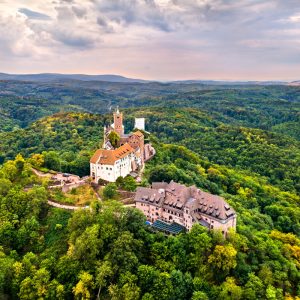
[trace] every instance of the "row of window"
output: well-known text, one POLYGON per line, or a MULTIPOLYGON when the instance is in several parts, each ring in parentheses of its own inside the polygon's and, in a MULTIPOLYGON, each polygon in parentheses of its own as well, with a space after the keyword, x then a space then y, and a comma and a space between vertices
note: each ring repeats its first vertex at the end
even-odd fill
MULTIPOLYGON (((112 168, 106 167, 106 170, 112 170, 112 168)), ((102 171, 104 168, 102 165, 101 167, 102 171)), ((100 169, 99 165, 98 168, 99 169, 100 169)))
POLYGON ((116 164, 120 164, 119 163, 124 161, 124 159, 125 161, 127 157, 123 157, 125 158, 121 158, 121 159, 116 161, 116 164))
POLYGON ((183 215, 183 214, 175 212, 171 211, 173 210, 164 209, 162 210, 170 214, 173 214, 177 216, 182 217, 183 215))

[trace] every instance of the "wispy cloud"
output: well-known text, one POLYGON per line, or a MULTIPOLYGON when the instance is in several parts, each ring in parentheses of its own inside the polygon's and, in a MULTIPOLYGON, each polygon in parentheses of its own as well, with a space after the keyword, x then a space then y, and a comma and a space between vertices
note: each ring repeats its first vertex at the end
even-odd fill
POLYGON ((23 14, 27 16, 29 19, 44 20, 49 20, 51 19, 48 15, 38 12, 31 10, 27 8, 20 8, 18 11, 23 14))

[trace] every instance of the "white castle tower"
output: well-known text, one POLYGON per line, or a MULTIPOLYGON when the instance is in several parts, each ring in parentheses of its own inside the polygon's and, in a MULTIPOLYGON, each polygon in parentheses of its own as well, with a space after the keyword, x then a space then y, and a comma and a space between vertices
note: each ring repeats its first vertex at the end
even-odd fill
POLYGON ((135 124, 134 128, 145 131, 145 118, 135 118, 135 124))

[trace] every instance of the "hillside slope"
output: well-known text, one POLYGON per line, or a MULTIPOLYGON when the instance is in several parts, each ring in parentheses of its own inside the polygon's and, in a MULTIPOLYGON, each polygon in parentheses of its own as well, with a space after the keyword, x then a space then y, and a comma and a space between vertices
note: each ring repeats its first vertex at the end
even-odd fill
MULTIPOLYGON (((297 128, 300 128, 300 88, 288 86, 237 86, 233 85, 219 86, 213 86, 196 83, 187 84, 163 83, 152 82, 148 83, 122 83, 69 80, 56 83, 50 83, 7 81, 0 81, 0 111, 10 117, 12 121, 16 119, 16 124, 23 127, 41 117, 60 111, 83 111, 95 113, 107 113, 118 105, 123 108, 148 106, 169 107, 192 107, 204 111, 215 119, 227 124, 280 132, 298 139, 300 138, 297 128), (23 123, 18 116, 25 115, 24 109, 26 113, 26 119, 23 123)), ((0 131, 9 130, 11 126, 0 126, 0 131)))
POLYGON ((0 73, 0 80, 11 80, 26 81, 47 82, 51 81, 70 80, 93 81, 119 82, 129 83, 130 82, 146 82, 145 80, 128 78, 123 76, 110 74, 108 75, 97 75, 75 74, 67 74, 51 73, 29 74, 12 74, 0 73))
MULTIPOLYGON (((291 191, 300 191, 300 176, 299 172, 300 158, 300 144, 297 140, 283 135, 261 130, 230 125, 226 125, 204 113, 195 109, 178 109, 140 108, 125 111, 125 129, 128 130, 134 126, 134 116, 141 116, 146 117, 147 129, 162 142, 182 145, 192 150, 212 162, 241 170, 245 170, 266 177, 269 182, 280 187, 284 190, 291 191)), ((44 151, 53 151, 57 154, 52 153, 54 162, 52 168, 56 169, 58 164, 65 171, 75 170, 81 174, 88 174, 88 156, 100 145, 102 138, 102 129, 104 124, 108 125, 112 120, 112 115, 95 115, 84 113, 63 113, 42 119, 32 124, 28 128, 6 133, 1 133, 0 138, 4 141, 0 146, 0 161, 7 159, 13 159, 19 152, 27 157, 33 153, 40 153, 44 151), (85 153, 83 161, 76 156, 85 153), (70 164, 73 160, 74 166, 70 164)))
POLYGON ((287 136, 266 131, 225 124, 198 109, 149 107, 125 110, 125 129, 132 128, 135 116, 146 117, 150 138, 157 151, 156 156, 146 164, 143 184, 149 184, 154 181, 168 181, 173 180, 189 185, 195 185, 204 190, 223 196, 237 212, 237 231, 230 233, 226 239, 218 232, 210 231, 199 225, 194 227, 190 233, 167 237, 159 233, 153 233, 145 223, 145 217, 137 210, 125 207, 111 200, 92 202, 90 208, 72 213, 46 206, 51 195, 46 187, 48 183, 31 172, 32 164, 48 168, 85 175, 89 172, 89 158, 101 141, 103 125, 112 122, 112 115, 100 115, 78 112, 60 113, 40 119, 23 129, 0 133, 0 156, 5 162, 0 165, 0 298, 9 299, 74 299, 75 293, 95 299, 99 292, 101 299, 167 300, 206 299, 295 299, 299 296, 300 268, 299 260, 300 234, 300 199, 296 192, 299 181, 299 142, 287 136), (20 153, 27 157, 34 153, 43 153, 24 160, 20 153))

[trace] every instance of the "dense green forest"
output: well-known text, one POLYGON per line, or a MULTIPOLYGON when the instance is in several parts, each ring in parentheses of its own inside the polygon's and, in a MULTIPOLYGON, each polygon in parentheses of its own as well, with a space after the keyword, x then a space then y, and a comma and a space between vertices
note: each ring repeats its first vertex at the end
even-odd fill
POLYGON ((0 82, 2 93, 0 99, 0 299, 108 299, 123 300, 190 299, 194 300, 215 299, 300 299, 300 194, 299 88, 283 86, 211 86, 150 83, 146 84, 126 84, 70 81, 63 83, 32 83, 0 82), (168 237, 150 230, 140 212, 132 208, 126 208, 116 201, 93 202, 90 208, 71 212, 47 206, 50 195, 46 180, 37 177, 32 171, 32 166, 85 175, 89 173, 89 158, 101 142, 103 126, 113 121, 111 114, 93 114, 88 112, 108 112, 109 107, 118 104, 127 108, 124 112, 126 132, 133 127, 134 117, 145 117, 150 140, 157 151, 156 157, 146 164, 144 183, 173 180, 188 185, 195 185, 204 190, 223 196, 238 213, 237 232, 231 232, 226 240, 219 232, 209 231, 200 226, 194 226, 190 232, 168 237))
MULTIPOLYGON (((143 116, 147 118, 147 129, 155 135, 162 142, 183 145, 211 161, 218 164, 236 168, 240 170, 246 170, 266 177, 268 181, 284 190, 300 192, 300 175, 299 171, 300 157, 300 142, 290 137, 272 132, 224 124, 214 119, 208 115, 195 109, 180 109, 140 108, 126 111, 125 126, 128 130, 134 126, 134 116, 143 116)), ((0 162, 6 159, 12 159, 19 153, 27 157, 31 154, 44 152, 47 167, 56 170, 60 169, 66 172, 76 173, 82 176, 89 174, 89 167, 88 162, 92 153, 101 143, 103 125, 112 122, 111 115, 95 115, 79 113, 62 113, 38 121, 25 129, 21 129, 6 133, 0 133, 0 137, 3 142, 0 146, 0 162)))
POLYGON ((45 183, 32 174, 30 165, 19 155, 15 160, 4 163, 0 171, 0 182, 1 224, 0 228, 1 254, 1 273, 0 290, 2 294, 7 294, 14 299, 94 299, 99 291, 101 299, 287 299, 291 299, 300 293, 300 275, 299 252, 300 248, 299 197, 267 184, 264 179, 252 177, 241 172, 211 164, 183 146, 156 144, 158 155, 147 167, 146 177, 149 181, 174 179, 187 184, 193 183, 202 188, 223 195, 238 212, 238 224, 236 233, 232 232, 226 241, 219 232, 208 232, 203 226, 194 226, 191 232, 173 237, 167 237, 149 230, 141 213, 131 208, 125 208, 113 201, 95 202, 90 210, 81 210, 72 214, 59 209, 49 208, 46 204, 48 194, 45 183))
MULTIPOLYGON (((87 82, 67 80, 66 81, 45 83, 10 81, 0 81, 0 115, 5 116, 12 120, 16 119, 19 126, 25 126, 29 123, 38 119, 42 116, 50 115, 54 112, 65 111, 85 111, 95 113, 107 113, 111 107, 118 105, 124 108, 146 106, 173 107, 193 107, 204 111, 215 119, 228 124, 263 129, 283 133, 299 140, 300 106, 300 87, 287 86, 235 85, 206 85, 198 83, 185 84, 167 83, 133 83, 87 82)), ((6 128, 2 125, 0 131, 6 128)), ((11 125, 6 127, 11 130, 11 125)))

